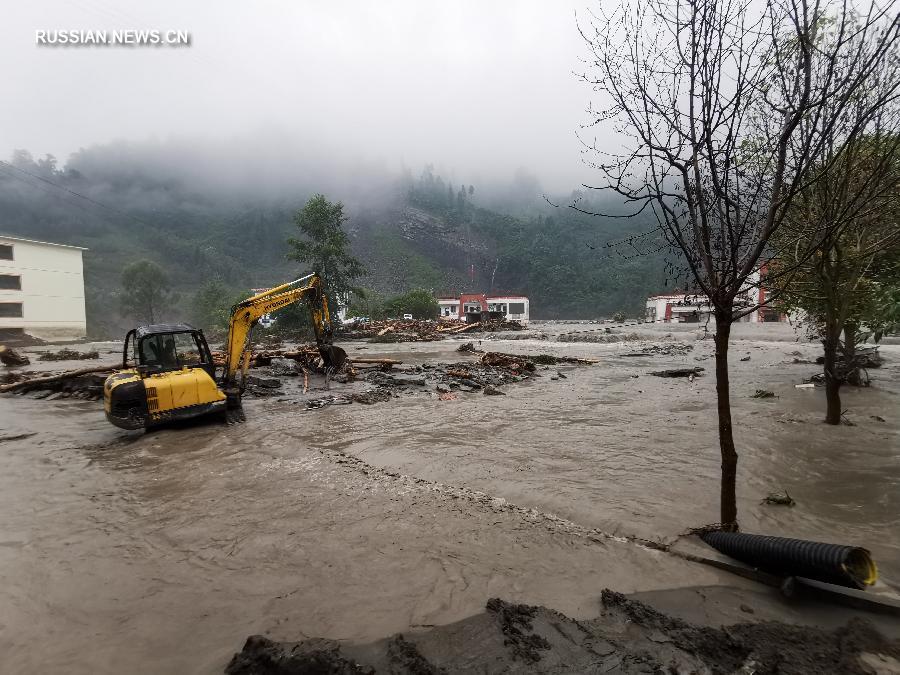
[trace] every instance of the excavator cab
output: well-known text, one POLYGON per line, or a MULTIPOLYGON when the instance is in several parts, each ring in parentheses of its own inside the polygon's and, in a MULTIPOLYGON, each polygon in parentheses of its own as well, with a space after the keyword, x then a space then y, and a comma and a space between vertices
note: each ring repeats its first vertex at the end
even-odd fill
POLYGON ((107 418, 112 424, 125 429, 147 428, 172 420, 223 410, 228 423, 243 421, 244 417, 241 401, 250 362, 251 329, 264 317, 296 302, 305 301, 311 312, 316 341, 327 376, 341 367, 347 358, 345 351, 332 344, 333 328, 321 278, 314 273, 256 294, 238 303, 232 308, 225 348, 223 373, 217 380, 215 365, 202 331, 186 324, 156 324, 135 328, 126 335, 123 353, 123 369, 109 376, 104 385, 104 405, 107 418))
POLYGON ((211 378, 215 376, 214 364, 209 348, 202 331, 185 324, 146 325, 132 330, 126 336, 123 357, 123 370, 133 366, 144 374, 165 372, 179 370, 185 367, 199 367, 207 371, 211 378))
POLYGON ((216 384, 215 367, 209 348, 202 331, 186 324, 156 324, 135 328, 127 333, 124 346, 122 370, 110 376, 104 386, 104 402, 107 419, 116 426, 127 429, 141 429, 172 420, 193 417, 224 407, 225 397, 216 384))

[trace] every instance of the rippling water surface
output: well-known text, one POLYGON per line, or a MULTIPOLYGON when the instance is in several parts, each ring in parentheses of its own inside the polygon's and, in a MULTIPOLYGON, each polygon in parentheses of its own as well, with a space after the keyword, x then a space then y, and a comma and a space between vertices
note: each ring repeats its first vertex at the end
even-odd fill
MULTIPOLYGON (((589 529, 669 541, 688 528, 716 521, 719 472, 713 378, 659 379, 648 371, 690 364, 712 369, 711 341, 696 341, 694 350, 683 356, 625 357, 634 345, 573 344, 520 340, 482 344, 483 349, 596 357, 598 365, 544 369, 533 382, 506 387, 507 396, 464 394, 449 402, 421 393, 370 406, 354 404, 301 413, 302 406, 269 400, 250 402, 247 424, 227 429, 214 421, 142 435, 119 432, 108 425, 96 404, 0 397, 0 439, 31 432, 34 436, 0 442, 0 650, 4 672, 217 672, 251 632, 293 639, 309 634, 357 640, 464 617, 493 594, 552 606, 589 617, 604 585, 627 591, 700 583, 731 583, 720 574, 626 544, 584 535, 589 529)), ((822 392, 793 388, 817 367, 793 363, 794 351, 811 358, 816 350, 778 333, 773 341, 739 340, 734 345, 733 386, 735 434, 739 451, 739 510, 743 530, 865 545, 872 550, 889 584, 900 580, 900 347, 886 346, 887 366, 873 373, 873 388, 845 391, 844 406, 855 426, 825 427, 822 392), (760 504, 767 492, 786 490, 798 503, 793 509, 760 504), (758 387, 775 391, 775 399, 750 399, 758 387)), ((367 346, 365 355, 400 353, 407 364, 468 359, 448 343, 367 346)))

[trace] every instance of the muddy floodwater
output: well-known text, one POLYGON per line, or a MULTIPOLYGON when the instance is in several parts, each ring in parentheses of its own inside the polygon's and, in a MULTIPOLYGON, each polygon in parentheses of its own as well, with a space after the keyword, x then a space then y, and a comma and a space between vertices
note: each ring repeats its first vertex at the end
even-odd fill
MULTIPOLYGON (((750 583, 633 543, 630 535, 670 543, 684 530, 717 520, 719 465, 711 340, 695 327, 673 326, 645 332, 654 344, 683 341, 693 348, 682 355, 639 355, 638 343, 571 343, 534 339, 482 341, 482 349, 598 358, 596 366, 553 365, 531 381, 504 386, 505 397, 462 392, 452 401, 421 390, 372 405, 332 405, 315 411, 277 397, 247 400, 247 423, 227 428, 215 420, 145 433, 121 432, 105 422, 99 402, 0 396, 0 672, 216 673, 251 633, 291 641, 317 636, 356 641, 457 621, 480 611, 489 597, 552 607, 576 618, 595 615, 602 588, 630 592, 750 583), (707 369, 693 381, 652 377, 650 371, 687 366, 707 369)), ((819 370, 816 345, 798 342, 788 326, 740 325, 732 347, 732 400, 739 459, 739 513, 742 530, 859 545, 871 550, 887 586, 900 586, 900 345, 882 345, 885 365, 871 372, 872 388, 842 390, 848 425, 824 426, 824 391, 794 387, 819 370), (763 496, 786 489, 797 502, 794 507, 764 505, 763 496), (773 398, 751 398, 757 388, 772 391, 773 398)), ((396 357, 410 365, 477 358, 456 353, 460 340, 429 343, 344 344, 351 355, 396 357)), ((594 326, 551 324, 532 328, 551 336, 594 326)))

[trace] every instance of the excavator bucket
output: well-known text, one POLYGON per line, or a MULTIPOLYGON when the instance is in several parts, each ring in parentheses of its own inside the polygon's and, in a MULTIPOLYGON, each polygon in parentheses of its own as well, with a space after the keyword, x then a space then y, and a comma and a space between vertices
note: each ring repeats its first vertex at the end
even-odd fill
POLYGON ((226 391, 226 406, 225 411, 226 423, 230 425, 242 423, 246 420, 242 405, 240 393, 233 391, 230 392, 226 391))
POLYGON ((342 348, 332 345, 322 346, 318 347, 322 357, 325 368, 334 372, 340 369, 347 360, 347 354, 342 348))

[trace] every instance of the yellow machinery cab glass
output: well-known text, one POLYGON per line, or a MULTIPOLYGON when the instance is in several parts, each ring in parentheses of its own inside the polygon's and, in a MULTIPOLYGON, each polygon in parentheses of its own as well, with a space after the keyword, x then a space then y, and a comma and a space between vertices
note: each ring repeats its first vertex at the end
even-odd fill
POLYGON ((200 368, 207 371, 211 378, 215 379, 215 368, 209 348, 201 330, 192 327, 186 324, 155 324, 136 328, 126 335, 123 357, 123 368, 135 368, 143 375, 148 375, 169 372, 189 368, 200 368))

